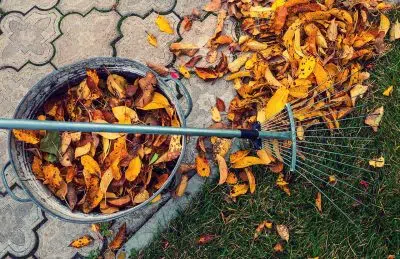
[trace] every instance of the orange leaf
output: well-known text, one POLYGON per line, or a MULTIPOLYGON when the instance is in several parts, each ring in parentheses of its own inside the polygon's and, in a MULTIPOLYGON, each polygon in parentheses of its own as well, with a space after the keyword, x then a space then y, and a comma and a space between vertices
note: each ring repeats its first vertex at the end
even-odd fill
POLYGON ((186 175, 182 175, 181 180, 176 190, 176 196, 180 197, 184 195, 188 182, 188 176, 185 174, 186 175))
POLYGON ((55 188, 60 188, 61 186, 61 182, 63 182, 63 180, 60 174, 60 170, 55 166, 52 164, 48 164, 43 167, 43 172, 45 180, 45 181, 42 183, 47 184, 55 188))
POLYGON ((237 184, 238 180, 236 176, 233 172, 229 172, 227 177, 226 182, 227 183, 232 185, 237 184))
POLYGON ((90 245, 93 241, 94 239, 89 235, 85 235, 73 241, 69 244, 70 247, 79 248, 81 248, 90 245))
POLYGON ((282 252, 284 251, 282 250, 284 250, 282 245, 279 241, 274 247, 275 248, 273 248, 275 252, 280 252, 278 253, 282 252))
POLYGON ((250 189, 250 193, 254 193, 255 191, 256 186, 255 179, 255 178, 250 168, 246 168, 243 170, 245 170, 249 184, 250 189))
POLYGON ((252 156, 246 156, 232 165, 232 168, 243 168, 248 167, 253 165, 264 164, 266 164, 260 158, 252 156))
POLYGON ((316 197, 315 202, 317 208, 320 213, 322 213, 322 199, 321 194, 322 193, 318 192, 316 197))
POLYGON ((118 231, 118 232, 114 238, 110 243, 109 245, 109 249, 114 250, 115 250, 119 249, 122 245, 126 238, 126 223, 123 223, 120 227, 118 231))
POLYGON ((22 130, 12 129, 13 133, 17 140, 22 141, 26 143, 32 144, 36 144, 39 143, 39 139, 36 135, 36 131, 30 130, 22 130))
POLYGON ((209 243, 216 238, 216 236, 211 234, 205 234, 201 235, 197 241, 198 246, 199 245, 203 245, 209 243))
POLYGON ((211 0, 210 2, 206 4, 203 8, 204 11, 209 12, 218 12, 216 11, 220 10, 221 6, 221 0, 211 0))
POLYGON ((250 153, 250 150, 240 150, 230 155, 230 163, 233 164, 239 161, 245 157, 250 153))
POLYGON ((209 176, 211 171, 209 166, 208 161, 205 157, 197 156, 195 160, 196 166, 196 170, 198 175, 202 177, 207 177, 209 176))
POLYGON ((218 73, 216 71, 210 68, 195 67, 195 69, 194 70, 198 77, 199 77, 204 80, 213 79, 219 78, 217 77, 219 76, 218 73))
POLYGON ((228 175, 228 170, 226 162, 224 158, 218 154, 216 154, 216 159, 218 163, 219 169, 220 178, 219 181, 218 185, 220 185, 226 182, 226 179, 228 175))

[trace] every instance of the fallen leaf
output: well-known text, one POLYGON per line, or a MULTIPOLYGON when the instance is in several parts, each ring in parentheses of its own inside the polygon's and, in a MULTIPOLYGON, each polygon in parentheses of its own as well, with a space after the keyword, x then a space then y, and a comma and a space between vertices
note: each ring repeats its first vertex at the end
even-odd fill
POLYGON ((61 176, 60 171, 57 167, 52 164, 48 164, 48 165, 43 166, 43 172, 45 180, 43 183, 52 186, 52 187, 57 189, 60 188, 63 181, 63 179, 61 176))
POLYGON ((276 185, 282 190, 289 196, 290 196, 290 190, 288 186, 288 183, 285 181, 282 173, 280 173, 276 181, 276 185))
POLYGON ((228 175, 228 168, 225 159, 218 154, 216 154, 216 159, 218 164, 219 170, 219 174, 220 176, 218 185, 225 183, 228 175))
POLYGON ((221 120, 221 116, 219 111, 217 107, 213 106, 215 107, 212 107, 211 112, 212 116, 212 120, 215 122, 220 122, 221 120))
POLYGON ((237 184, 238 180, 236 176, 233 172, 229 172, 227 177, 226 179, 226 183, 231 184, 229 185, 233 185, 237 184))
POLYGON ((316 63, 316 59, 312 56, 307 56, 303 58, 302 57, 301 63, 300 61, 298 72, 299 72, 298 77, 298 78, 302 79, 306 79, 307 78, 313 73, 316 63))
POLYGON ((393 86, 389 86, 383 93, 384 96, 388 96, 392 95, 393 90, 394 86, 392 85, 393 86))
POLYGON ((365 124, 371 126, 375 133, 376 132, 378 131, 378 126, 379 126, 382 119, 384 113, 384 109, 383 106, 381 106, 373 111, 372 113, 368 114, 365 120, 365 124))
POLYGON ((115 96, 119 97, 120 98, 125 98, 126 94, 125 90, 127 83, 126 79, 121 76, 114 74, 110 74, 107 78, 107 87, 110 92, 115 96))
POLYGON ((59 150, 61 143, 61 138, 58 131, 47 131, 47 133, 45 137, 40 140, 40 150, 44 152, 56 155, 58 155, 59 150))
POLYGON ((85 235, 77 239, 72 241, 69 245, 69 247, 80 248, 85 247, 89 245, 93 242, 94 239, 89 235, 85 235))
POLYGON ((230 192, 230 197, 237 197, 241 195, 246 194, 248 190, 248 185, 246 184, 235 184, 237 185, 233 185, 230 192))
POLYGON ((176 189, 176 196, 178 197, 182 197, 184 194, 188 183, 188 179, 189 179, 187 175, 185 174, 186 175, 182 175, 181 180, 179 184, 176 189))
POLYGON ((236 151, 236 152, 231 154, 230 157, 230 163, 233 164, 239 161, 245 157, 250 153, 250 150, 238 150, 240 151, 236 151))
POLYGON ((210 2, 206 4, 203 8, 204 11, 209 12, 218 12, 216 11, 220 10, 221 6, 221 0, 210 0, 210 2))
POLYGON ((390 30, 390 41, 394 41, 398 39, 400 39, 400 24, 398 20, 396 20, 396 22, 392 24, 392 26, 390 30))
POLYGON ((197 244, 200 245, 204 245, 210 243, 212 241, 216 238, 216 235, 210 234, 204 234, 202 235, 201 235, 197 241, 197 244))
POLYGON ((276 230, 280 237, 284 240, 288 242, 289 240, 289 232, 288 228, 284 225, 276 225, 276 230))
POLYGON ((155 22, 159 29, 159 30, 168 34, 173 34, 174 32, 173 28, 171 27, 169 22, 167 18, 165 16, 159 15, 158 15, 155 22))
POLYGON ((192 27, 192 21, 191 17, 186 15, 187 16, 184 16, 182 21, 181 23, 181 27, 186 31, 190 31, 192 27))
POLYGON ((321 194, 322 193, 318 192, 316 197, 315 202, 317 208, 320 213, 322 213, 322 199, 321 194))
POLYGON ((273 160, 273 156, 272 158, 271 155, 269 155, 265 149, 260 149, 262 150, 257 150, 257 156, 262 160, 265 165, 266 165, 270 164, 273 160))
POLYGON ((146 62, 146 64, 149 68, 153 70, 158 74, 161 76, 168 76, 170 71, 169 70, 169 69, 162 65, 149 62, 146 62))
POLYGON ((148 104, 143 107, 138 107, 139 109, 146 110, 162 109, 165 108, 170 107, 170 104, 167 98, 163 95, 157 92, 155 92, 152 99, 151 100, 148 104))
POLYGON ((247 156, 245 157, 233 164, 232 163, 232 168, 243 168, 248 167, 253 165, 264 164, 266 163, 258 157, 251 156, 247 156))
POLYGON ((289 94, 289 90, 284 87, 280 87, 274 94, 270 99, 267 104, 265 110, 265 116, 266 120, 270 119, 283 110, 287 102, 288 94, 289 94))
POLYGON ((250 168, 246 168, 244 169, 248 180, 250 189, 250 193, 254 193, 255 191, 256 186, 255 179, 255 178, 250 168))
POLYGON ((225 104, 223 100, 217 97, 216 100, 216 106, 219 112, 225 112, 226 109, 225 104))
POLYGON ((126 106, 118 106, 112 108, 112 111, 115 117, 119 122, 121 124, 131 124, 140 120, 136 112, 132 109, 126 106))
POLYGON ((378 158, 375 158, 369 161, 369 165, 375 168, 380 168, 384 166, 385 162, 385 160, 383 156, 382 156, 378 158))
POLYGON ((116 250, 120 248, 124 242, 126 238, 126 223, 124 222, 120 227, 116 235, 112 241, 110 243, 108 247, 108 248, 112 250, 116 250))
POLYGON ((193 68, 202 58, 202 56, 201 55, 197 55, 193 57, 185 64, 186 69, 187 68, 193 68))
POLYGON ((273 248, 275 252, 280 253, 284 251, 282 244, 279 242, 273 247, 275 248, 273 248))
POLYGON ((195 160, 197 174, 202 177, 209 177, 211 172, 210 167, 208 163, 208 160, 204 157, 198 155, 195 160))
POLYGON ((156 203, 161 200, 161 194, 158 194, 156 197, 151 200, 151 203, 156 203))
POLYGON ((183 65, 180 65, 179 67, 179 71, 185 78, 189 79, 190 77, 190 73, 188 69, 183 65))
POLYGON ((390 28, 390 19, 389 21, 388 17, 381 13, 380 17, 380 21, 379 30, 381 32, 383 32, 383 36, 385 36, 389 30, 390 28))
POLYGON ((150 196, 147 190, 142 190, 142 191, 135 195, 133 202, 137 204, 142 203, 147 200, 148 200, 150 196))
POLYGON ((141 160, 139 156, 135 156, 130 162, 128 168, 125 173, 125 176, 128 181, 134 181, 138 176, 141 170, 142 164, 141 160))
POLYGON ((101 178, 100 186, 100 190, 105 193, 106 193, 109 186, 112 180, 114 179, 113 174, 111 168, 109 168, 109 169, 105 171, 101 178))
POLYGON ((239 71, 242 66, 243 66, 252 55, 251 53, 244 53, 233 61, 228 64, 228 68, 230 72, 234 73, 239 71))
POLYGON ((147 33, 147 40, 152 46, 157 47, 158 47, 158 44, 157 39, 153 34, 149 33, 147 33))
POLYGON ((218 73, 214 70, 210 68, 195 67, 195 69, 194 70, 198 77, 199 77, 204 80, 213 79, 215 79, 219 77, 218 73))
POLYGON ((328 40, 333 41, 331 42, 336 41, 338 34, 338 25, 334 18, 332 19, 328 28, 327 32, 327 36, 328 40))

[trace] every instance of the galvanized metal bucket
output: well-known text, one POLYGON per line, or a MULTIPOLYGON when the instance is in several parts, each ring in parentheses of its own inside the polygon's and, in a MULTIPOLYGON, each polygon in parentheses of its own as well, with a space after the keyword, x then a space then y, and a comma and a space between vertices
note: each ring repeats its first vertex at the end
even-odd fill
MULTIPOLYGON (((5 187, 10 196, 16 200, 22 202, 33 202, 39 206, 46 212, 66 221, 78 223, 92 223, 112 220, 127 215, 144 207, 155 197, 163 191, 171 182, 179 167, 186 149, 186 137, 182 136, 182 151, 173 170, 165 184, 146 201, 134 207, 123 210, 113 214, 106 215, 99 213, 94 213, 86 214, 79 212, 73 212, 61 201, 56 197, 36 178, 31 170, 30 159, 30 154, 26 150, 26 144, 16 140, 10 131, 8 145, 10 159, 3 168, 1 176, 5 187), (5 171, 11 164, 21 185, 28 198, 22 198, 17 196, 8 185, 5 175, 5 171)), ((106 75, 106 71, 102 68, 106 67, 109 72, 121 75, 131 81, 138 77, 144 76, 151 69, 138 62, 126 59, 111 57, 101 57, 86 60, 67 66, 53 72, 34 85, 21 101, 16 110, 14 118, 19 119, 34 119, 38 111, 47 100, 56 93, 65 92, 67 88, 79 84, 86 76, 86 68, 96 69, 101 77, 106 75)), ((188 92, 184 85, 179 80, 169 77, 161 77, 157 76, 158 87, 175 107, 179 119, 183 128, 186 126, 185 120, 192 108, 192 101, 188 92), (176 95, 177 92, 183 96, 186 103, 186 109, 184 111, 176 95), (173 80, 178 88, 174 90, 167 82, 173 80)))

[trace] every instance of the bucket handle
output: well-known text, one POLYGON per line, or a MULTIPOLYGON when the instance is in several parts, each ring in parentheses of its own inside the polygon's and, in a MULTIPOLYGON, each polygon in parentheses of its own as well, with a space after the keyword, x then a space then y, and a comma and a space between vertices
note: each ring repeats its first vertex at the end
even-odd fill
POLYGON ((178 79, 176 79, 170 76, 162 78, 166 83, 169 81, 173 81, 178 87, 181 91, 180 92, 186 100, 186 110, 184 111, 184 115, 186 119, 190 114, 192 110, 193 106, 193 102, 189 92, 182 82, 178 79))
POLYGON ((11 162, 9 160, 4 166, 2 169, 1 176, 3 184, 8 194, 15 200, 21 202, 28 202, 32 201, 28 198, 21 198, 16 195, 11 189, 8 184, 5 173, 6 169, 11 165, 11 162))

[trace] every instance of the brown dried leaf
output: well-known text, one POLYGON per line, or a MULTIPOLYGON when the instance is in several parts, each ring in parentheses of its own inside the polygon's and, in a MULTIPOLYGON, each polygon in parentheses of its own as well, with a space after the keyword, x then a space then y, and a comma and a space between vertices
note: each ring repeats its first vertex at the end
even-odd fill
POLYGON ((112 241, 110 243, 108 247, 112 250, 116 250, 120 248, 124 242, 126 238, 126 223, 124 222, 120 227, 116 235, 112 241))

